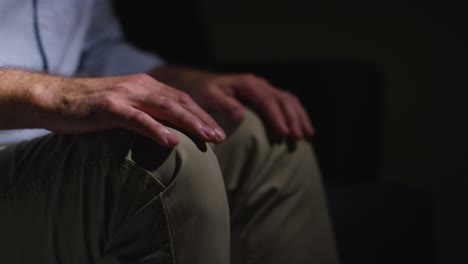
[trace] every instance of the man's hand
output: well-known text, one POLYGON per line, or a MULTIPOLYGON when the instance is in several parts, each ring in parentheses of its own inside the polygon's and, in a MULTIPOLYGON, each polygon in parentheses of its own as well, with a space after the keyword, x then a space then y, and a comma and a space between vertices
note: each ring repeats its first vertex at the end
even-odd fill
POLYGON ((245 101, 260 111, 260 114, 264 115, 274 128, 279 134, 297 139, 301 139, 307 136, 311 136, 315 133, 310 121, 308 114, 296 96, 276 88, 266 80, 252 74, 219 74, 206 72, 184 68, 174 67, 165 67, 155 69, 150 75, 176 88, 184 91, 191 95, 197 103, 209 112, 223 113, 228 116, 234 121, 239 122, 243 118, 245 110, 245 105, 241 102, 245 101))
POLYGON ((0 129, 19 128, 45 128, 56 132, 77 134, 114 128, 125 128, 136 132, 150 138, 164 146, 171 147, 175 146, 178 142, 177 136, 166 128, 165 124, 184 130, 202 141, 219 143, 225 139, 225 134, 215 121, 185 93, 162 83, 147 75, 143 74, 105 78, 63 78, 31 73, 10 70, 6 71, 1 70, 0 75, 0 103, 0 116, 1 124, 0 129))

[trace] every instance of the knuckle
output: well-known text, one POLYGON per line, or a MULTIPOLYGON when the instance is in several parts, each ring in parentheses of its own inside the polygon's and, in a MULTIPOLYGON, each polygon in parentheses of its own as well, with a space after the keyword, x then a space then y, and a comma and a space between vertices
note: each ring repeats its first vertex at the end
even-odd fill
POLYGON ((276 103, 277 102, 276 98, 273 95, 269 94, 265 94, 263 97, 263 101, 268 104, 276 103))
POLYGON ((265 107, 269 108, 273 107, 278 103, 277 99, 273 96, 268 94, 269 95, 264 95, 260 101, 260 104, 264 106, 265 107))
POLYGON ((161 110, 166 112, 172 110, 170 109, 174 109, 176 107, 176 103, 173 99, 167 98, 162 98, 159 102, 159 106, 161 110))
POLYGON ((130 123, 144 123, 145 118, 145 114, 142 112, 135 112, 129 116, 129 119, 130 123))
POLYGON ((250 84, 256 84, 254 83, 258 82, 258 78, 255 74, 251 73, 245 73, 247 74, 243 74, 243 77, 246 82, 250 84))
POLYGON ((188 104, 192 102, 192 98, 188 93, 184 92, 180 92, 180 94, 178 96, 179 103, 180 102, 184 104, 188 104))
POLYGON ((142 73, 136 73, 138 74, 134 74, 135 78, 139 80, 147 80, 151 78, 148 74, 142 73))
POLYGON ((215 93, 219 90, 224 90, 223 87, 218 85, 219 84, 214 83, 210 83, 208 84, 207 85, 207 90, 211 93, 215 93))
POLYGON ((289 92, 290 91, 282 91, 281 93, 283 98, 284 98, 289 101, 293 101, 297 100, 297 97, 289 92))
POLYGON ((152 76, 151 78, 148 74, 142 73, 137 73, 139 74, 134 74, 129 76, 128 79, 130 82, 134 82, 140 84, 145 83, 151 80, 152 80, 152 76))
POLYGON ((207 82, 205 88, 206 86, 206 89, 211 91, 212 90, 216 89, 221 86, 218 83, 214 82, 207 82))
POLYGON ((127 82, 121 82, 123 83, 119 83, 114 86, 113 87, 112 91, 115 92, 125 94, 130 94, 134 89, 132 87, 133 85, 131 83, 127 82))
POLYGON ((300 101, 298 96, 293 94, 290 94, 289 92, 289 96, 293 101, 298 102, 300 101))
POLYGON ((245 73, 244 76, 245 78, 250 79, 257 79, 257 76, 255 74, 248 72, 250 73, 245 73))
POLYGON ((262 77, 258 77, 260 76, 256 77, 262 82, 266 84, 270 85, 270 82, 266 79, 262 77))

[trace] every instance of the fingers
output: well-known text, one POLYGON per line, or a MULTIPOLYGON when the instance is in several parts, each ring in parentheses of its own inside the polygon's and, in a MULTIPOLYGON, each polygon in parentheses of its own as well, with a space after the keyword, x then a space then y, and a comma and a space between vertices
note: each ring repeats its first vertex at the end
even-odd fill
POLYGON ((309 115, 302 105, 299 100, 296 96, 293 96, 294 104, 296 107, 298 114, 300 117, 302 121, 303 122, 301 122, 303 130, 304 130, 306 135, 311 136, 315 135, 315 130, 311 122, 309 115))
POLYGON ((259 97, 257 104, 262 108, 266 115, 271 121, 274 128, 281 134, 286 136, 291 135, 294 127, 288 125, 288 113, 284 111, 281 107, 280 102, 276 96, 273 94, 262 100, 259 97))
POLYGON ((271 123, 274 129, 280 134, 286 136, 290 135, 290 130, 287 122, 286 117, 281 108, 274 90, 266 85, 266 83, 259 79, 251 75, 245 75, 241 76, 233 76, 231 81, 235 91, 235 96, 238 96, 250 102, 262 112, 271 123))
POLYGON ((284 91, 279 91, 279 100, 284 110, 284 112, 287 117, 288 123, 291 130, 293 136, 297 139, 301 139, 305 136, 311 136, 315 134, 315 131, 311 124, 310 119, 306 111, 303 107, 299 100, 296 96, 284 91))
POLYGON ((151 139, 163 146, 171 148, 176 146, 178 144, 179 140, 177 136, 166 128, 165 126, 158 122, 149 115, 144 112, 134 108, 123 106, 116 106, 114 109, 119 116, 118 117, 122 120, 120 126, 126 128, 151 139))
POLYGON ((181 91, 178 97, 178 100, 181 106, 190 113, 193 113, 194 118, 198 118, 202 122, 204 127, 204 131, 209 138, 213 140, 217 143, 219 143, 225 140, 226 136, 223 130, 210 115, 203 110, 198 104, 194 102, 192 98, 187 94, 181 91))
POLYGON ((237 123, 241 122, 245 115, 245 108, 238 100, 233 97, 226 94, 220 89, 213 89, 211 94, 212 98, 210 104, 210 108, 214 109, 221 112, 227 116, 233 121, 237 123))
POLYGON ((172 147, 179 143, 175 134, 170 132, 162 123, 170 125, 175 127, 194 136, 201 141, 219 143, 225 140, 225 136, 224 132, 212 118, 193 101, 189 95, 159 82, 150 77, 143 75, 131 76, 114 90, 116 95, 107 100, 106 108, 110 109, 110 112, 118 115, 122 121, 120 125, 146 136, 165 146, 172 147))
MULTIPOLYGON (((219 143, 224 141, 226 136, 223 130, 188 94, 163 84, 147 76, 137 76, 136 80, 132 80, 133 86, 144 86, 144 92, 132 90, 123 89, 120 94, 127 100, 126 105, 132 109, 126 109, 128 113, 122 115, 128 128, 153 139, 162 145, 170 147, 178 143, 177 137, 166 128, 161 122, 170 124, 193 135, 201 141, 219 143)), ((202 97, 196 97, 207 109, 224 112, 235 121, 241 121, 245 114, 245 106, 237 99, 245 99, 254 105, 271 123, 273 127, 279 134, 297 139, 301 139, 314 134, 314 130, 311 124, 308 114, 296 96, 286 92, 281 91, 262 79, 251 75, 230 75, 216 80, 213 86, 208 86, 198 95, 202 97)))
POLYGON ((236 89, 236 93, 243 98, 248 100, 258 107, 265 115, 272 124, 276 131, 282 135, 292 137, 296 139, 301 139, 307 136, 312 136, 315 132, 308 115, 306 111, 297 97, 287 92, 282 91, 274 87, 266 81, 252 75, 242 75, 242 86, 236 89))
POLYGON ((225 136, 222 134, 222 130, 217 125, 213 128, 213 124, 207 124, 215 121, 206 121, 202 120, 207 118, 198 113, 198 109, 193 105, 186 103, 183 105, 175 99, 165 97, 163 98, 155 96, 147 99, 146 106, 142 109, 156 119, 169 123, 187 132, 192 134, 202 141, 213 142, 217 143, 223 141, 225 136))
POLYGON ((278 101, 282 108, 284 114, 289 126, 291 134, 294 138, 299 139, 303 138, 304 136, 302 124, 303 120, 298 112, 298 110, 293 101, 292 96, 285 92, 279 92, 279 99, 278 101))
POLYGON ((198 104, 194 102, 190 95, 159 82, 152 78, 148 78, 142 83, 147 87, 147 92, 144 97, 139 98, 141 110, 145 111, 158 120, 164 121, 173 125, 195 136, 202 141, 218 143, 224 141, 226 136, 222 128, 216 123, 214 119, 203 110, 198 104))

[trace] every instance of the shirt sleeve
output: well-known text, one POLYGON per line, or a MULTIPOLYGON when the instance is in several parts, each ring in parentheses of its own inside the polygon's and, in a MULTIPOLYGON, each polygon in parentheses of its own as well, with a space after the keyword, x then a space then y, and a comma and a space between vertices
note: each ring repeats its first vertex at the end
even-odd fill
POLYGON ((77 74, 87 76, 112 76, 147 72, 153 68, 165 65, 167 63, 162 58, 155 54, 139 49, 128 42, 125 38, 119 22, 114 12, 112 4, 110 0, 96 0, 92 9, 93 13, 91 18, 86 37, 80 63, 77 74))

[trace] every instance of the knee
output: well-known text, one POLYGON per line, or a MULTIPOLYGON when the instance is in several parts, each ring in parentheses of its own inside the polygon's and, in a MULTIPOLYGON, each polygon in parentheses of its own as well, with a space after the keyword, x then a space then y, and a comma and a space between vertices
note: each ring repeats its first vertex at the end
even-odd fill
POLYGON ((270 160, 276 160, 280 162, 283 160, 294 163, 301 163, 306 162, 315 164, 316 160, 311 143, 306 140, 290 140, 277 135, 269 125, 265 122, 255 113, 251 111, 247 111, 245 118, 238 126, 228 131, 228 139, 223 143, 214 147, 217 156, 224 160, 224 156, 228 156, 232 158, 235 153, 237 158, 243 158, 261 163, 270 160))
POLYGON ((229 212, 224 182, 217 160, 211 149, 205 143, 199 143, 176 131, 179 138, 179 144, 170 153, 166 161, 163 165, 152 172, 155 176, 161 179, 167 187, 161 195, 166 208, 176 249, 184 254, 183 258, 192 263, 201 263, 200 252, 213 255, 214 263, 225 263, 229 252, 229 212))
POLYGON ((216 157, 211 148, 205 143, 195 140, 176 130, 172 130, 178 135, 179 143, 174 149, 167 149, 156 145, 157 150, 152 151, 148 151, 148 144, 146 144, 146 151, 143 152, 147 159, 142 163, 142 158, 137 158, 136 163, 148 169, 166 188, 164 194, 167 198, 172 195, 182 197, 186 203, 190 203, 192 208, 196 208, 198 216, 205 214, 211 217, 214 209, 223 211, 227 204, 223 177, 216 157), (151 163, 154 167, 149 167, 151 163))
POLYGON ((267 189, 273 192, 279 191, 289 193, 309 189, 311 185, 316 185, 320 180, 320 176, 319 169, 312 146, 307 140, 295 141, 290 141, 275 135, 268 127, 259 116, 252 112, 248 111, 243 122, 234 129, 228 131, 228 138, 226 142, 220 145, 215 146, 215 151, 219 159, 229 190, 233 190, 240 187, 243 181, 254 188, 260 188, 267 189), (239 175, 244 175, 247 173, 250 177, 242 177, 239 175))
POLYGON ((269 140, 273 140, 273 135, 268 128, 261 118, 253 111, 247 110, 244 120, 238 125, 233 127, 228 130, 228 142, 234 141, 238 144, 246 145, 245 144, 251 145, 253 144, 258 145, 262 145, 269 140))

